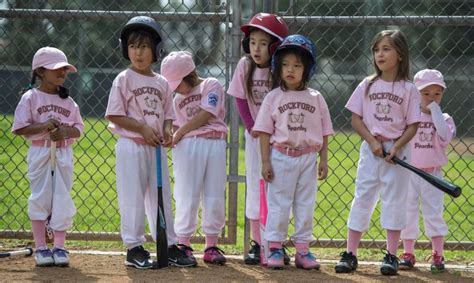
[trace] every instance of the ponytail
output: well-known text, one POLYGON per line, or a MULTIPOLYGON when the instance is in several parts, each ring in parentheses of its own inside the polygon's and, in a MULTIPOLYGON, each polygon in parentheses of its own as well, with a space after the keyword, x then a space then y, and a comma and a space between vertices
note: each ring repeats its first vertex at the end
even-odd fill
POLYGON ((34 88, 36 81, 36 79, 37 75, 35 71, 32 72, 32 77, 30 82, 27 87, 28 88, 22 88, 19 93, 19 95, 22 95, 29 90, 33 88, 34 88))
POLYGON ((62 86, 59 86, 58 93, 59 97, 63 99, 65 99, 69 97, 69 90, 66 88, 62 86))

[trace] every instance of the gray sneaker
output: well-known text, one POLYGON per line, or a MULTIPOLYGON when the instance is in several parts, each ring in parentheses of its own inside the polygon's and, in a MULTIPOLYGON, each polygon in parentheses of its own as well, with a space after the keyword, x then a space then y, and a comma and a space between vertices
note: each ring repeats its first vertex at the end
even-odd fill
POLYGON ((42 249, 37 249, 35 252, 35 256, 36 266, 42 267, 53 266, 55 263, 52 252, 51 251, 49 248, 44 248, 42 249))
POLYGON ((58 248, 55 247, 52 251, 52 255, 54 260, 54 264, 57 266, 62 267, 66 267, 70 264, 69 263, 68 251, 64 249, 58 248))

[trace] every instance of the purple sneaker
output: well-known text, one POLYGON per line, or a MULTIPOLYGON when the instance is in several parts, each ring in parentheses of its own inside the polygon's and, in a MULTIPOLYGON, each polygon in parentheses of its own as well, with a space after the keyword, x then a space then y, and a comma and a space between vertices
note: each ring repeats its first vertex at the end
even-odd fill
POLYGON ((320 264, 317 260, 315 256, 308 250, 307 253, 303 253, 297 252, 295 256, 295 267, 300 268, 308 270, 314 269, 319 270, 320 268, 320 264))
POLYGON ((37 249, 35 252, 35 257, 36 265, 40 267, 42 267, 53 266, 55 263, 52 252, 51 251, 49 248, 40 248, 42 249, 37 249))
POLYGON ((284 265, 284 257, 283 248, 280 249, 276 248, 272 248, 274 249, 270 249, 270 255, 268 258, 267 265, 269 268, 278 269, 282 269, 284 265))
POLYGON ((57 266, 61 267, 65 267, 69 265, 69 262, 68 251, 64 249, 58 248, 55 247, 52 251, 52 255, 54 260, 54 264, 57 266))
POLYGON ((224 265, 226 261, 226 259, 222 250, 217 247, 213 246, 215 247, 209 247, 205 249, 203 258, 204 262, 208 263, 224 265))

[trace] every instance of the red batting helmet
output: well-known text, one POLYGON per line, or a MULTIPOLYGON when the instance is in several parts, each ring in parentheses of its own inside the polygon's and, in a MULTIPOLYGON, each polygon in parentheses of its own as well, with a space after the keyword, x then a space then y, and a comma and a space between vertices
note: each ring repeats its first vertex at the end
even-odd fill
POLYGON ((251 28, 256 28, 261 30, 267 33, 276 38, 276 41, 271 44, 269 48, 270 55, 272 55, 276 48, 283 39, 288 36, 289 32, 288 28, 284 20, 279 16, 274 14, 264 13, 258 13, 250 20, 248 24, 242 25, 241 28, 242 32, 244 32, 245 36, 244 40, 242 42, 242 46, 245 53, 250 53, 249 43, 250 39, 251 28))

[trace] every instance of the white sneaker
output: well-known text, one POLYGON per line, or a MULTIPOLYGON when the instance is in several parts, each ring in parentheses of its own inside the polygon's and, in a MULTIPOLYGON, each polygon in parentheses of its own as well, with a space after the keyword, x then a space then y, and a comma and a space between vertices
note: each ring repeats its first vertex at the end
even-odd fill
POLYGON ((68 251, 64 249, 58 248, 55 247, 52 251, 52 255, 54 260, 54 263, 56 266, 65 267, 69 265, 69 262, 68 251))
POLYGON ((35 257, 36 265, 41 267, 52 266, 56 263, 55 262, 51 250, 47 248, 42 248, 44 249, 37 249, 35 252, 35 257))

